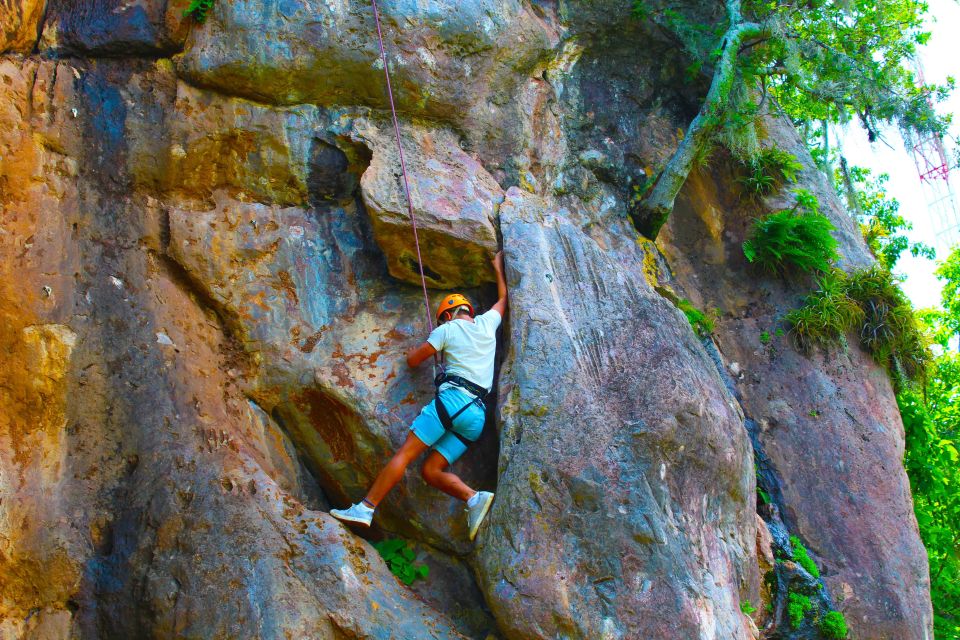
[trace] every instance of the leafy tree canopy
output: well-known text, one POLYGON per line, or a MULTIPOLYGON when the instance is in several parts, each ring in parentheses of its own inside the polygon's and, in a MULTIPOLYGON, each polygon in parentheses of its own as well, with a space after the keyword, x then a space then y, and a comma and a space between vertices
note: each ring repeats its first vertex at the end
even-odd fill
POLYGON ((725 17, 708 24, 703 16, 686 15, 666 0, 634 0, 634 16, 649 22, 683 46, 692 61, 688 71, 691 75, 706 74, 712 79, 701 109, 633 217, 639 231, 653 238, 672 210, 675 199, 696 160, 704 158, 711 146, 721 142, 739 157, 751 157, 759 152, 759 113, 781 110, 798 123, 815 121, 842 122, 857 117, 874 140, 882 123, 892 123, 914 132, 943 132, 948 120, 937 115, 933 106, 953 85, 938 87, 919 83, 910 67, 910 59, 930 35, 922 29, 927 6, 922 0, 813 0, 780 2, 772 0, 725 0, 725 17))
POLYGON ((874 178, 869 169, 858 167, 848 167, 845 161, 841 159, 840 167, 835 171, 835 182, 839 196, 846 202, 849 211, 857 220, 867 245, 880 264, 891 271, 906 250, 915 257, 935 258, 934 248, 920 242, 911 242, 905 233, 913 227, 900 213, 900 204, 898 200, 889 196, 886 191, 886 184, 889 179, 888 174, 881 174, 874 178))
POLYGON ((874 141, 882 123, 897 123, 903 130, 944 133, 947 119, 936 115, 931 104, 944 97, 950 88, 919 83, 909 63, 917 48, 930 38, 922 27, 928 7, 922 0, 813 0, 809 3, 789 4, 759 0, 753 8, 756 18, 773 24, 773 33, 768 46, 758 48, 747 60, 747 73, 770 74, 770 91, 784 111, 796 121, 814 120, 840 122, 856 116, 874 141))
POLYGON ((921 311, 919 315, 928 328, 934 341, 940 344, 942 352, 934 361, 926 382, 921 389, 903 391, 897 396, 903 420, 906 440, 904 464, 910 479, 916 517, 929 560, 935 636, 939 638, 960 638, 960 355, 950 347, 960 328, 960 246, 938 268, 937 275, 943 282, 941 309, 921 311))
POLYGON ((944 311, 937 319, 942 326, 940 331, 942 335, 944 328, 949 335, 960 335, 960 248, 955 248, 947 258, 937 267, 936 276, 944 283, 941 293, 941 303, 944 311))
POLYGON ((928 553, 936 638, 960 638, 960 490, 960 454, 957 449, 960 424, 960 357, 949 352, 936 360, 926 390, 927 404, 918 392, 902 391, 897 398, 904 424, 906 442, 905 467, 910 478, 915 511, 921 536, 928 553))

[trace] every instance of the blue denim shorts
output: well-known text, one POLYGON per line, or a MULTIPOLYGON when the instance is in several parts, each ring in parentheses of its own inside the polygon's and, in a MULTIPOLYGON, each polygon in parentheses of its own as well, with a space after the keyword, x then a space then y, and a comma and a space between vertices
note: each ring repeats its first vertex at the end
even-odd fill
MULTIPOLYGON (((411 431, 424 443, 439 452, 451 464, 461 457, 466 450, 466 446, 452 433, 447 433, 439 419, 433 402, 431 400, 421 411, 411 426, 411 431)), ((477 440, 481 435, 485 420, 485 411, 475 402, 452 421, 454 430, 465 439, 472 442, 477 440)), ((447 388, 440 391, 440 397, 451 417, 465 405, 473 401, 473 397, 455 388, 447 388)))

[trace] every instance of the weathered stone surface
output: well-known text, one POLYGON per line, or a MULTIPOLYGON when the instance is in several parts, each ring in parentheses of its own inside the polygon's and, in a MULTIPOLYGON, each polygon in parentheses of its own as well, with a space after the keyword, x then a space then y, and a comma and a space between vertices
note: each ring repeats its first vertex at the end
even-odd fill
MULTIPOLYGON (((408 537, 432 575, 411 590, 398 585, 368 545, 321 512, 359 498, 432 392, 430 368, 409 372, 403 354, 426 336, 421 293, 403 253, 409 238, 368 2, 217 0, 206 26, 180 20, 186 0, 65 2, 51 2, 42 59, 18 54, 0 58, 0 404, 0 636, 13 638, 198 637, 422 638, 434 637, 511 638, 748 638, 757 632, 738 604, 773 601, 773 615, 753 615, 767 635, 785 634, 785 590, 793 584, 844 610, 857 638, 921 638, 930 626, 924 558, 916 537, 900 462, 902 437, 887 379, 860 351, 804 358, 779 341, 761 347, 755 338, 796 302, 803 284, 779 282, 746 267, 738 247, 751 217, 781 205, 774 199, 750 209, 734 200, 724 168, 692 179, 659 248, 639 243, 624 218, 632 196, 671 152, 705 87, 681 80, 688 60, 630 16, 628 2, 384 1, 384 27, 418 211, 426 222, 432 285, 464 287, 483 307, 493 295, 487 263, 502 230, 512 303, 502 334, 506 365, 484 437, 454 468, 472 486, 497 491, 497 501, 476 547, 467 541, 462 504, 423 484, 415 465, 378 512, 372 536, 408 537), (757 473, 775 503, 759 508, 778 554, 788 553, 790 533, 800 535, 824 570, 824 589, 792 563, 775 563, 776 590, 760 592, 759 574, 770 562, 755 512, 748 434, 757 446, 757 473), (724 311, 714 342, 697 340, 670 301, 679 295, 724 311), (452 265, 450 248, 469 256, 469 265, 452 265)), ((811 168, 802 178, 836 220, 848 267, 869 261, 856 230, 811 168)), ((40 4, 0 9, 6 49, 33 51, 40 4)), ((792 131, 772 124, 769 142, 798 154, 803 150, 792 131)), ((722 5, 701 5, 704 23, 721 15, 722 5)))
POLYGON ((466 562, 454 556, 437 551, 427 545, 411 544, 416 553, 415 564, 425 564, 429 569, 428 579, 415 581, 411 587, 413 591, 432 607, 454 621, 459 631, 467 636, 481 640, 495 640, 499 637, 496 624, 486 605, 483 594, 474 580, 472 570, 466 562))
MULTIPOLYGON (((717 324, 718 342, 726 362, 737 362, 746 372, 738 378, 737 389, 746 415, 757 425, 759 441, 770 460, 782 494, 781 515, 792 533, 799 535, 822 570, 825 582, 858 638, 929 638, 930 616, 926 557, 913 516, 908 481, 902 467, 903 429, 887 374, 851 340, 849 349, 803 356, 791 344, 789 335, 774 336, 783 314, 798 305, 813 283, 807 280, 786 282, 757 271, 746 262, 740 246, 757 211, 737 199, 725 185, 733 182, 719 170, 716 176, 698 175, 684 189, 661 245, 686 295, 700 308, 721 308, 724 317, 717 324), (765 346, 757 337, 765 330, 775 337, 765 346)), ((771 136, 806 163, 799 186, 812 190, 820 199, 823 212, 836 224, 845 264, 858 267, 872 261, 854 229, 854 223, 843 211, 796 138, 796 134, 781 123, 770 123, 771 136)))
POLYGON ((774 543, 769 529, 764 519, 757 514, 756 519, 757 532, 756 549, 759 571, 764 578, 761 584, 759 600, 752 603, 756 610, 750 617, 762 628, 766 629, 772 618, 771 613, 775 604, 775 593, 766 577, 769 571, 775 567, 774 543))
POLYGON ((123 0, 85 0, 81 3, 70 0, 48 0, 40 50, 64 54, 81 54, 124 56, 170 54, 180 49, 189 29, 188 21, 183 17, 183 11, 190 5, 190 0, 141 0, 134 2, 123 0))
POLYGON ((513 638, 566 637, 570 638, 751 637, 737 606, 741 585, 756 583, 751 448, 738 410, 680 312, 651 289, 641 274, 642 252, 603 233, 612 246, 602 248, 579 228, 569 212, 512 188, 501 209, 512 309, 507 367, 501 381, 501 478, 496 501, 479 546, 480 572, 491 606, 506 636, 513 638))
MULTIPOLYGON (((401 141, 404 147, 411 199, 417 226, 424 272, 428 286, 445 289, 477 286, 485 281, 496 281, 489 261, 498 248, 495 226, 496 210, 503 198, 503 193, 498 184, 479 162, 462 151, 455 136, 448 130, 406 126, 402 129, 401 141)), ((394 130, 386 122, 379 127, 368 121, 357 121, 354 136, 372 147, 372 161, 360 180, 363 200, 371 219, 374 237, 386 256, 390 275, 414 284, 420 284, 420 274, 400 166, 394 130)))
POLYGON ((285 205, 306 205, 313 167, 311 149, 324 143, 315 139, 314 134, 320 123, 318 109, 308 106, 275 109, 193 88, 181 82, 177 86, 177 96, 169 120, 167 147, 158 154, 150 147, 132 164, 139 172, 138 179, 147 186, 154 184, 164 191, 170 191, 180 200, 210 200, 215 191, 224 189, 238 198, 285 205))
POLYGON ((0 400, 4 407, 0 420, 0 493, 4 506, 0 521, 0 575, 4 576, 0 590, 0 618, 12 621, 26 619, 32 609, 57 608, 79 588, 82 570, 78 555, 80 540, 67 528, 49 526, 72 516, 67 505, 61 503, 57 492, 66 477, 65 459, 68 453, 67 412, 68 376, 77 335, 66 326, 57 324, 27 325, 17 333, 15 327, 5 326, 0 335, 0 347, 5 356, 5 365, 0 376, 0 400))
MULTIPOLYGON (((404 441, 409 424, 433 393, 429 370, 411 373, 404 361, 405 350, 425 338, 422 295, 417 287, 393 285, 368 229, 366 215, 354 205, 308 210, 236 202, 221 196, 212 211, 170 210, 170 255, 222 313, 233 334, 258 363, 259 379, 250 391, 261 405, 280 420, 334 504, 342 505, 361 496, 389 454, 404 441)), ((409 478, 381 509, 378 521, 385 530, 416 537, 446 550, 469 551, 462 507, 424 484, 413 467, 409 478)), ((496 444, 492 427, 489 434, 456 468, 468 483, 492 486, 496 444)))
POLYGON ((4 195, 0 243, 0 348, 9 359, 0 376, 2 471, 0 628, 14 637, 280 637, 462 638, 447 618, 420 602, 395 580, 373 550, 325 514, 309 509, 327 505, 300 462, 287 435, 249 399, 255 389, 256 360, 240 348, 204 293, 161 251, 168 231, 151 219, 159 213, 150 196, 127 191, 136 183, 127 170, 126 134, 163 136, 163 119, 123 105, 149 102, 160 87, 160 104, 173 104, 175 84, 164 81, 163 65, 41 63, 13 70, 4 61, 1 103, 4 195))
MULTIPOLYGON (((216 3, 206 26, 192 32, 179 67, 191 81, 223 91, 275 104, 363 105, 386 109, 387 102, 371 5, 363 0, 332 3, 313 0, 288 0, 278 3, 255 0, 216 3)), ((379 4, 397 104, 401 111, 458 122, 473 111, 487 111, 484 122, 495 127, 499 106, 509 101, 528 74, 550 51, 551 32, 526 4, 515 0, 472 0, 468 2, 388 0, 379 4)))
POLYGON ((0 54, 8 52, 23 53, 30 53, 34 49, 40 33, 41 22, 47 0, 18 0, 13 2, 4 2, 0 7, 0 54))

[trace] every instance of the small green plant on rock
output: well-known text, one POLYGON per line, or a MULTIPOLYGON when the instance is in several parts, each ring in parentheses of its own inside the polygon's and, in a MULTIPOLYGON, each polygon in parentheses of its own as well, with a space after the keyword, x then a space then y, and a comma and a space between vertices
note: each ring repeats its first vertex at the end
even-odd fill
POLYGON ((830 611, 821 618, 817 625, 819 630, 824 636, 833 640, 841 640, 847 637, 848 633, 848 629, 843 614, 837 611, 830 611))
POLYGON ((825 272, 818 278, 816 291, 806 297, 803 306, 787 313, 784 319, 793 326, 798 346, 805 349, 815 344, 824 345, 832 344, 842 340, 846 332, 864 320, 865 315, 858 305, 846 294, 847 276, 842 270, 833 268, 825 272))
POLYGON ((819 213, 819 206, 815 197, 804 189, 795 192, 796 202, 793 208, 773 213, 755 221, 751 229, 750 236, 742 245, 745 258, 772 272, 782 272, 792 269, 808 272, 824 272, 829 270, 833 261, 838 257, 837 248, 838 244, 831 234, 835 227, 826 217, 819 213))
POLYGON ((868 350, 879 364, 886 366, 894 377, 905 377, 913 380, 923 378, 932 358, 926 340, 908 299, 899 286, 896 277, 888 270, 876 265, 869 268, 856 271, 848 279, 847 295, 859 305, 864 312, 865 318, 859 330, 860 344, 868 350))
POLYGON ((818 278, 818 289, 805 299, 803 306, 786 314, 785 320, 792 325, 798 346, 805 349, 815 344, 826 345, 843 341, 846 333, 854 328, 857 332, 860 344, 871 353, 876 361, 887 368, 897 385, 902 387, 904 380, 923 380, 931 359, 926 338, 909 301, 898 285, 896 277, 883 267, 877 265, 848 274, 835 268, 818 278))
POLYGON ((429 574, 429 567, 423 564, 414 564, 415 554, 406 541, 401 539, 389 539, 372 544, 387 564, 390 570, 400 581, 409 586, 417 579, 425 579, 429 574))
POLYGON ((678 308, 684 313, 695 332, 699 337, 706 337, 712 334, 714 330, 713 320, 706 314, 702 311, 698 309, 687 299, 681 299, 677 304, 678 308))
POLYGON ((793 592, 788 593, 788 600, 787 611, 791 626, 794 630, 800 627, 807 612, 811 610, 813 605, 807 596, 793 592))
POLYGON ((753 198, 759 198, 769 195, 779 188, 786 182, 795 182, 797 174, 802 170, 803 166, 794 155, 775 147, 771 147, 761 151, 754 156, 741 163, 744 175, 737 179, 747 196, 753 198))
POLYGON ((799 538, 796 536, 790 536, 790 542, 793 549, 792 559, 803 568, 814 578, 820 578, 820 572, 818 568, 799 538))
POLYGON ((748 616, 752 615, 753 613, 757 611, 757 608, 753 606, 749 600, 746 599, 740 602, 740 609, 742 613, 748 616))
POLYGON ((771 341, 771 334, 765 330, 760 333, 759 339, 762 345, 766 345, 771 341))
POLYGON ((191 0, 191 2, 187 9, 183 12, 183 16, 192 18, 202 25, 205 21, 208 13, 213 6, 214 0, 191 0))

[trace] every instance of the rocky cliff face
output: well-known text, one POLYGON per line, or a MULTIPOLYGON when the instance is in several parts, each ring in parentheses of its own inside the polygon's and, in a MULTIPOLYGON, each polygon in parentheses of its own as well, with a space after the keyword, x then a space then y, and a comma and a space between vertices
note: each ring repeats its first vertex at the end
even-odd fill
MULTIPOLYGON (((801 356, 785 338, 758 342, 808 286, 775 279, 749 268, 738 249, 752 217, 783 203, 740 203, 723 162, 692 178, 657 244, 639 239, 625 216, 633 187, 672 151, 704 88, 684 82, 680 54, 629 19, 629 2, 383 2, 381 9, 431 291, 462 289, 482 304, 493 297, 487 261, 499 244, 505 251, 512 308, 501 335, 496 399, 484 437, 455 468, 469 483, 497 492, 497 502, 475 545, 468 543, 460 505, 425 485, 414 469, 381 508, 372 536, 411 539, 431 578, 408 589, 396 581, 370 545, 324 512, 361 495, 432 391, 429 371, 408 371, 402 356, 427 330, 369 5, 362 1, 217 0, 204 26, 182 18, 183 0, 20 0, 0 7, 0 349, 0 638, 703 638, 817 637, 811 626, 791 630, 784 609, 784 583, 804 580, 823 602, 845 613, 855 638, 930 638, 927 568, 902 467, 903 429, 886 375, 859 351, 801 356), (714 339, 699 339, 672 302, 679 296, 721 312, 714 339), (819 584, 790 562, 773 563, 791 534, 802 539, 824 574, 819 584), (757 482, 772 504, 758 504, 757 482)), ((789 127, 771 119, 768 142, 795 152, 805 163, 801 185, 816 192, 837 225, 847 265, 869 262, 866 250, 789 127)))

